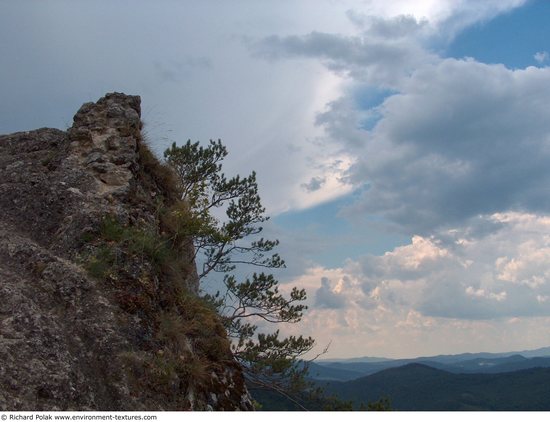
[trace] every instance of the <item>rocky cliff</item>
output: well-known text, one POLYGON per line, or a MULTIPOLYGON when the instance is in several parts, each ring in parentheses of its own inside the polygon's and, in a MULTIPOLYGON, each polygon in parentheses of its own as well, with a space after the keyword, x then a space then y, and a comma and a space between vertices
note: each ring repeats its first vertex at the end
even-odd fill
POLYGON ((240 368, 233 359, 225 332, 214 311, 196 295, 198 284, 191 243, 177 229, 186 207, 178 203, 177 186, 170 171, 157 161, 141 138, 140 97, 112 93, 93 103, 85 103, 74 117, 74 125, 66 132, 48 128, 0 136, 0 410, 248 410, 252 408, 240 368))

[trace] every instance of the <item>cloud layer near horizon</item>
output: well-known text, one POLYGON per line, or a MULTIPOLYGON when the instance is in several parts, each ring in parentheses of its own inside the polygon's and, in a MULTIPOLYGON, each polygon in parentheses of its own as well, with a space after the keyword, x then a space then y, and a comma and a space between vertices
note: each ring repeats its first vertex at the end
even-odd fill
POLYGON ((343 301, 354 301, 359 305, 368 309, 398 305, 418 311, 427 316, 467 319, 483 319, 526 316, 550 316, 550 218, 526 214, 510 213, 493 215, 487 218, 499 227, 493 231, 474 237, 467 233, 455 230, 443 234, 443 236, 426 238, 418 236, 413 237, 410 244, 398 247, 380 256, 367 255, 356 261, 349 261, 341 270, 343 275, 337 280, 323 279, 317 291, 323 294, 316 296, 316 302, 323 307, 338 309, 343 301), (338 283, 339 289, 331 288, 331 281, 338 283), (334 295, 341 298, 335 301, 334 295))
MULTIPOLYGON (((550 218, 520 213, 505 213, 477 218, 494 226, 490 231, 473 233, 457 230, 443 232, 438 236, 425 237, 414 236, 410 244, 398 247, 380 256, 368 255, 354 261, 350 260, 341 268, 312 267, 294 282, 310 291, 311 310, 305 318, 305 327, 324 326, 320 341, 338 340, 331 349, 333 356, 350 356, 347 345, 338 339, 354 337, 356 331, 365 341, 364 350, 386 341, 385 347, 378 345, 379 350, 395 354, 393 336, 403 335, 403 341, 409 341, 416 354, 429 354, 435 344, 441 351, 466 350, 474 343, 478 351, 483 344, 488 350, 511 349, 499 343, 481 342, 476 338, 486 334, 494 342, 497 332, 502 333, 533 321, 550 320, 550 218), (420 338, 412 336, 408 329, 412 329, 420 338), (453 338, 453 343, 445 344, 449 337, 453 338)), ((550 334, 543 330, 536 338, 533 326, 527 333, 514 332, 516 347, 520 349, 526 345, 536 346, 550 341, 550 334)))

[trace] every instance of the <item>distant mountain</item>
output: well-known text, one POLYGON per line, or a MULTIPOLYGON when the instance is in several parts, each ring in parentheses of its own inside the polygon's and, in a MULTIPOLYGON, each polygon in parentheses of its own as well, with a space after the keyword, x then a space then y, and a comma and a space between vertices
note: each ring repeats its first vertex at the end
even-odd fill
MULTIPOLYGON (((353 400, 356 404, 373 402, 385 397, 391 400, 393 409, 402 410, 550 410, 550 347, 535 350, 503 353, 467 353, 455 355, 442 355, 409 359, 362 358, 333 360, 318 360, 310 364, 309 378, 324 388, 329 395, 335 394, 345 401, 353 400)), ((292 402, 276 394, 263 391, 252 391, 254 398, 264 405, 264 410, 298 410, 292 402)))
POLYGON ((433 368, 424 364, 413 363, 401 367, 384 370, 369 376, 346 382, 331 382, 322 384, 327 392, 336 395, 345 400, 353 400, 355 404, 371 402, 387 396, 391 400, 392 408, 396 410, 550 410, 550 368, 535 368, 519 371, 495 374, 456 374, 433 368))
POLYGON ((369 375, 380 371, 386 369, 403 365, 411 362, 411 360, 387 360, 389 361, 373 362, 318 362, 319 366, 321 366, 335 370, 342 371, 350 371, 361 374, 360 376, 369 375))
POLYGON ((471 363, 478 364, 476 365, 470 366, 470 361, 465 362, 461 362, 462 370, 452 371, 455 372, 486 373, 501 373, 540 367, 541 368, 546 368, 550 367, 550 357, 537 357, 528 359, 520 355, 514 355, 516 356, 506 358, 490 360, 486 361, 482 360, 477 360, 471 363))
POLYGON ((466 353, 451 355, 442 355, 418 357, 414 358, 396 359, 381 357, 360 357, 344 359, 320 359, 316 361, 318 364, 327 365, 334 363, 372 363, 393 361, 397 362, 430 361, 445 363, 455 363, 460 361, 471 360, 479 358, 489 359, 507 357, 515 355, 521 355, 527 358, 538 357, 550 357, 550 347, 537 348, 539 349, 518 351, 494 353, 488 352, 466 353))
POLYGON ((460 361, 455 363, 442 363, 435 361, 420 361, 416 362, 435 368, 454 373, 501 373, 539 367, 550 367, 550 357, 527 358, 521 355, 513 355, 511 356, 496 358, 477 358, 469 360, 460 361))
POLYGON ((317 360, 317 362, 322 364, 329 363, 343 363, 364 362, 370 363, 377 362, 381 362, 394 360, 390 358, 378 357, 370 357, 364 356, 366 357, 361 357, 342 359, 321 359, 317 360))
MULTIPOLYGON (((519 369, 526 369, 526 367, 520 367, 523 363, 530 360, 521 355, 512 355, 512 356, 493 358, 477 358, 469 360, 460 361, 453 364, 445 365, 453 372, 490 372, 494 369, 508 366, 509 365, 520 365, 519 369)), ((508 370, 498 370, 495 372, 505 372, 508 370)))
POLYGON ((444 364, 440 364, 440 366, 432 365, 431 362, 426 361, 422 361, 423 364, 455 373, 493 373, 506 372, 540 366, 521 355, 512 355, 512 356, 489 358, 477 358, 444 364))
POLYGON ((541 348, 533 350, 528 350, 520 351, 513 354, 519 354, 523 356, 528 358, 537 357, 550 357, 550 347, 543 347, 545 348, 541 348))
POLYGON ((324 366, 314 363, 310 363, 308 377, 317 380, 328 380, 343 381, 347 381, 359 378, 364 376, 364 373, 351 370, 337 368, 333 368, 329 366, 324 366))
POLYGON ((311 377, 317 379, 349 380, 352 373, 365 375, 371 375, 386 369, 399 367, 413 363, 420 363, 438 369, 454 373, 499 373, 538 367, 550 367, 550 347, 530 351, 497 353, 466 353, 454 355, 441 355, 408 359, 361 358, 341 360, 322 360, 316 361, 317 365, 331 369, 331 377, 318 377, 311 373, 311 377))

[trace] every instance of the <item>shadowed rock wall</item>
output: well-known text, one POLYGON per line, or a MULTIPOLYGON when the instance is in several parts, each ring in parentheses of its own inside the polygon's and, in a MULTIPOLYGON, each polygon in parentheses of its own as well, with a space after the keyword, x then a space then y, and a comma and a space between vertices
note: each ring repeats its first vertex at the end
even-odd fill
POLYGON ((180 240, 176 267, 173 251, 165 251, 170 257, 169 265, 151 252, 140 251, 135 246, 146 241, 163 248, 163 218, 177 202, 177 196, 158 174, 159 169, 165 171, 145 146, 140 131, 140 97, 112 93, 93 103, 85 103, 74 117, 74 124, 67 132, 46 128, 0 136, 0 410, 248 410, 252 408, 239 366, 234 362, 225 333, 215 314, 196 297, 198 281, 194 264, 192 245, 189 240, 180 240), (114 222, 115 234, 104 234, 106 221, 114 222))

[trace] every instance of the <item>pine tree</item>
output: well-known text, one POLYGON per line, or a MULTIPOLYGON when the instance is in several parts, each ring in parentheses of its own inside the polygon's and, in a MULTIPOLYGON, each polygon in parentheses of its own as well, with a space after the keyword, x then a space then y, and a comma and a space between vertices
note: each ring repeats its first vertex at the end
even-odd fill
POLYGON ((293 336, 281 338, 279 330, 269 333, 260 332, 257 324, 261 321, 272 323, 298 323, 307 307, 303 303, 306 299, 306 290, 294 288, 287 298, 280 292, 278 282, 271 274, 255 273, 247 280, 239 280, 231 273, 240 264, 266 268, 283 268, 285 264, 278 254, 272 252, 279 242, 275 240, 267 240, 259 236, 263 229, 262 224, 268 220, 259 196, 255 172, 242 179, 239 175, 228 179, 222 171, 222 161, 228 155, 225 147, 219 140, 204 147, 190 141, 179 147, 174 143, 164 154, 165 162, 177 173, 181 198, 186 210, 178 215, 182 222, 180 235, 192 237, 196 257, 199 253, 204 265, 198 275, 201 279, 214 272, 224 272, 223 284, 224 289, 213 295, 207 295, 207 299, 218 309, 229 335, 233 340, 232 346, 235 357, 244 368, 248 381, 260 387, 271 388, 290 398, 293 392, 306 387, 304 379, 308 365, 298 364, 301 356, 313 349, 314 341, 311 337, 293 336), (220 210, 225 212, 225 219, 216 218, 220 210))

